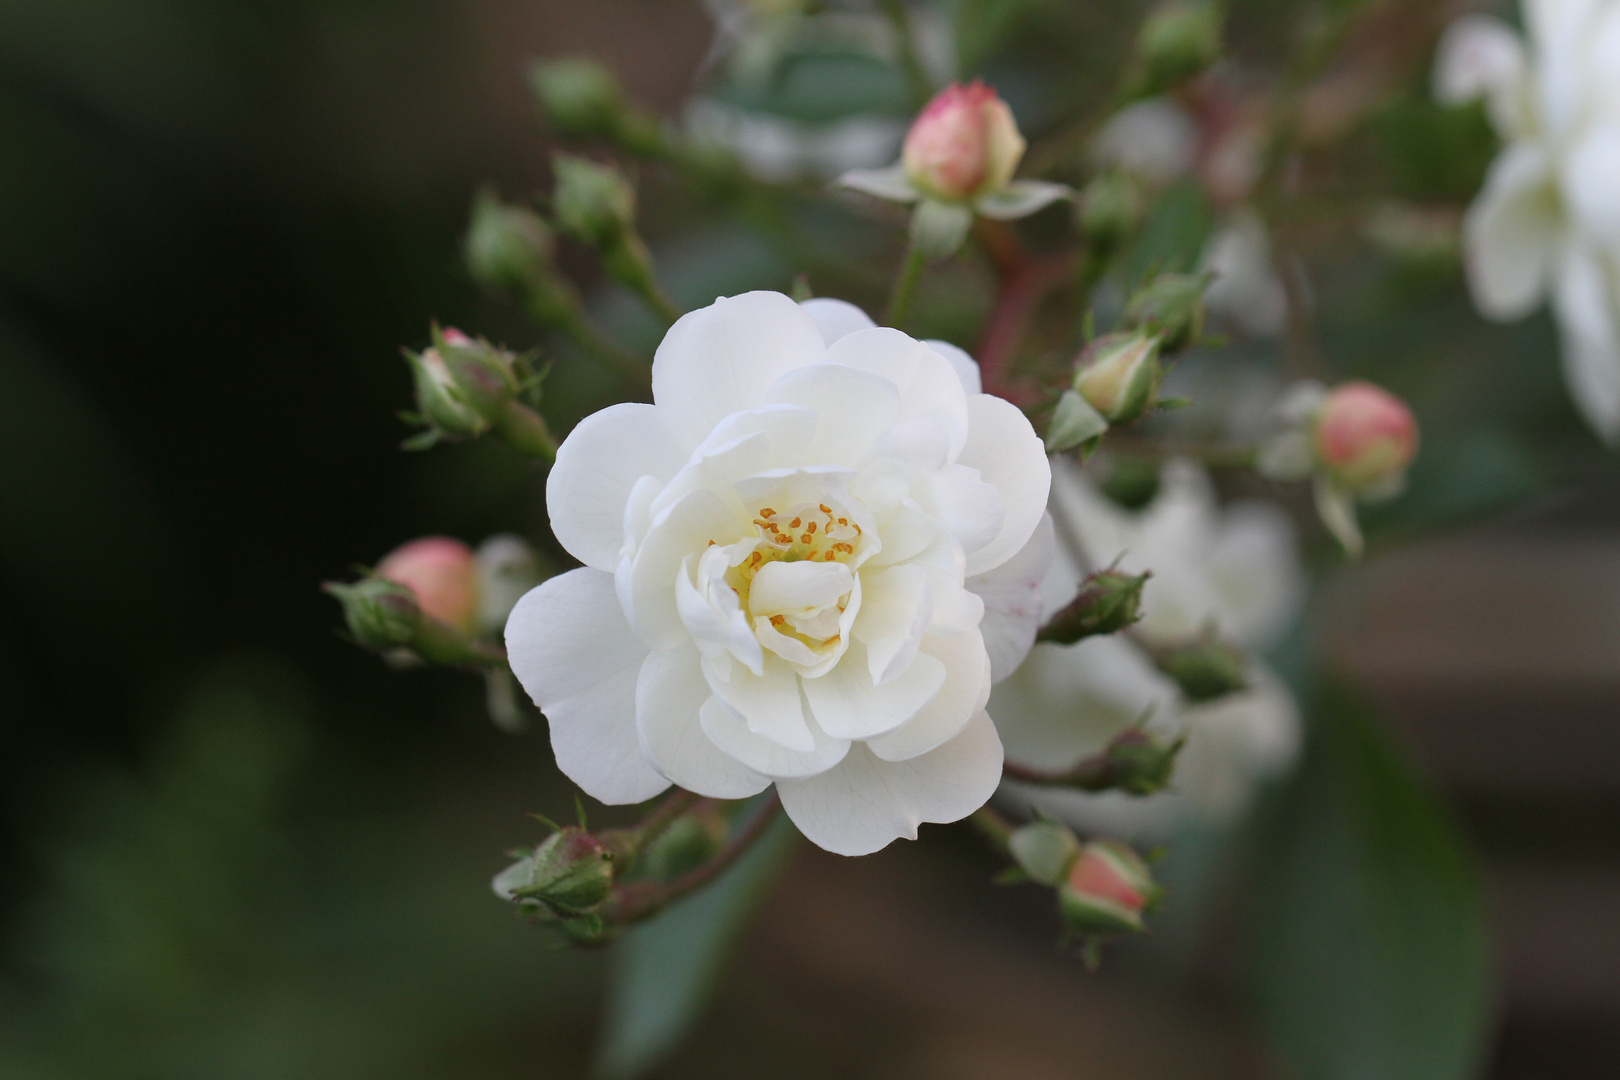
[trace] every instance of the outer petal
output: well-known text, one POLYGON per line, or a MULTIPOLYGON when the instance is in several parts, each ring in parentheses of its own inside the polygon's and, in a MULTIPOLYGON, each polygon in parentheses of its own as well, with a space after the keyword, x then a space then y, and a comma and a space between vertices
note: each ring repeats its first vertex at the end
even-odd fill
POLYGON ((505 635, 510 664, 521 684, 548 718, 551 743, 559 768, 587 793, 603 803, 624 804, 642 802, 668 787, 668 780, 653 769, 642 753, 636 731, 636 681, 647 650, 625 620, 614 592, 612 575, 582 567, 550 579, 526 594, 509 615, 505 635))
POLYGON ((547 481, 546 500, 553 531, 564 548, 586 565, 611 572, 616 566, 624 540, 625 508, 632 488, 641 477, 649 475, 667 482, 685 461, 694 443, 668 427, 664 413, 654 406, 641 403, 616 404, 582 419, 561 445, 547 481))
POLYGON ((1556 193, 1546 158, 1539 149, 1523 143, 1511 146, 1493 163, 1482 191, 1467 214, 1464 225, 1466 268, 1474 302, 1484 316, 1499 320, 1518 319, 1533 310, 1544 295, 1561 229, 1556 193))
POLYGON ((699 711, 704 734, 726 754, 733 757, 750 769, 776 779, 808 777, 824 772, 844 759, 851 745, 848 741, 831 738, 817 728, 811 726, 812 740, 808 750, 789 749, 752 731, 741 716, 717 695, 710 698, 699 711))
POLYGON ((876 324, 861 308, 844 300, 817 297, 800 302, 800 306, 815 322, 827 347, 843 337, 860 330, 873 328, 876 324))
MULTIPOLYGON (((1592 125, 1570 153, 1562 174, 1563 195, 1576 230, 1585 240, 1598 243, 1611 252, 1620 252, 1620 121, 1592 125)), ((1620 113, 1620 100, 1613 107, 1620 113)))
POLYGON ((684 315, 671 327, 656 351, 652 372, 653 396, 660 409, 668 410, 668 422, 684 431, 694 444, 706 437, 725 416, 760 405, 766 389, 785 372, 819 360, 826 347, 813 319, 784 294, 760 291, 717 300, 713 305, 684 315))
POLYGON ((982 392, 982 379, 980 369, 976 360, 962 348, 945 341, 934 339, 927 339, 922 343, 946 359, 957 373, 963 385, 964 392, 969 395, 975 395, 982 392))
POLYGON ((845 364, 883 376, 898 388, 901 398, 901 420, 924 415, 938 421, 950 435, 952 458, 960 451, 967 434, 969 418, 961 382, 948 360, 939 353, 897 330, 886 328, 876 328, 847 335, 827 350, 827 362, 845 364))
POLYGON ((726 799, 745 798, 765 789, 770 781, 720 751, 702 730, 698 712, 712 695, 701 669, 701 659, 694 646, 686 646, 650 654, 641 666, 636 691, 637 726, 642 750, 658 771, 683 788, 706 797, 726 799))
POLYGON ((977 200, 975 208, 981 216, 998 220, 1015 220, 1032 214, 1060 199, 1069 197, 1073 191, 1065 185, 1033 180, 1016 180, 1002 188, 977 200))
POLYGON ((820 363, 789 371, 766 391, 766 401, 805 407, 815 412, 818 419, 813 439, 803 449, 799 461, 859 466, 867 460, 875 443, 901 418, 900 393, 892 382, 878 374, 838 364, 820 363))
POLYGON ((1597 433, 1611 446, 1620 445, 1620 315, 1616 284, 1609 278, 1597 256, 1582 247, 1572 246, 1565 254, 1556 286, 1555 307, 1562 336, 1562 358, 1567 382, 1580 410, 1597 433))
POLYGON ((1447 28, 1438 45, 1433 77, 1435 98, 1445 104, 1461 104, 1483 97, 1489 101, 1492 118, 1500 133, 1509 138, 1522 134, 1519 100, 1525 95, 1526 65, 1523 44, 1517 33, 1501 20, 1492 16, 1473 14, 1459 17, 1447 28))
POLYGON ((967 557, 966 573, 971 577, 997 567, 1021 550, 1044 515, 1051 482, 1051 472, 1043 444, 1024 415, 1013 404, 991 395, 979 394, 966 399, 970 419, 969 436, 957 463, 978 469, 983 480, 997 488, 1004 498, 1004 515, 1001 529, 993 540, 967 557))
POLYGON ((808 839, 830 852, 847 855, 871 854, 898 838, 915 839, 920 822, 946 823, 965 817, 987 801, 999 782, 1002 764, 1001 744, 989 716, 981 712, 957 737, 928 753, 900 762, 885 762, 858 743, 838 766, 810 779, 777 782, 785 811, 808 839))
POLYGON ((804 694, 817 723, 830 736, 843 739, 869 739, 894 731, 911 719, 939 694, 946 680, 945 666, 933 657, 919 652, 899 675, 880 685, 873 682, 863 657, 864 647, 853 645, 845 659, 820 678, 802 680, 804 694))
POLYGON ((1276 641, 1303 604, 1306 588, 1291 517, 1273 503, 1247 502, 1228 507, 1205 569, 1221 606, 1220 622, 1222 630, 1251 648, 1264 649, 1276 641))
POLYGON ((902 727, 889 734, 867 741, 866 746, 875 755, 887 761, 903 761, 927 752, 955 737, 972 718, 984 710, 991 688, 989 664, 981 637, 976 632, 949 638, 925 638, 921 649, 928 655, 940 661, 946 669, 946 681, 935 698, 902 727))
POLYGON ((911 184, 902 165, 898 164, 880 169, 857 169, 846 172, 837 179, 837 185, 885 200, 906 203, 915 202, 920 196, 911 184))
POLYGON ((967 580, 966 587, 984 601, 984 614, 979 627, 992 668, 992 679, 998 683, 1012 673, 1029 653, 1042 620, 1043 607, 1041 586, 1051 566, 1055 549, 1053 525, 1050 514, 1045 514, 1029 540, 1018 553, 995 569, 967 580))

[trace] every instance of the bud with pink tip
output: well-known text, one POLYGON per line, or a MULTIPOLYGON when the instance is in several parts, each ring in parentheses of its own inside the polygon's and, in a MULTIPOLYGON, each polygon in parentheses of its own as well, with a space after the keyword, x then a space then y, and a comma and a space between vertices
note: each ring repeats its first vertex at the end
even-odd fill
POLYGON ((1126 845, 1111 841, 1093 841, 1084 845, 1070 867, 1065 880, 1059 888, 1060 905, 1065 921, 1072 932, 1088 937, 1144 930, 1143 914, 1157 902, 1161 891, 1142 859, 1126 845))
POLYGON ((967 201, 1007 186, 1021 159, 1026 145, 1010 110, 992 88, 977 80, 968 85, 952 84, 938 93, 914 121, 903 144, 902 160, 908 180, 924 195, 948 201, 967 201))
POLYGON ((1313 449, 1322 467, 1335 482, 1353 493, 1371 492, 1398 481, 1412 461, 1418 446, 1418 425, 1409 407, 1395 395, 1368 382, 1358 381, 1340 385, 1329 392, 1321 404, 1313 432, 1313 449))
POLYGON ((406 543, 386 556, 377 568, 377 576, 411 589, 422 612, 467 635, 472 635, 478 628, 479 594, 478 564, 474 552, 462 541, 440 536, 430 536, 406 543))

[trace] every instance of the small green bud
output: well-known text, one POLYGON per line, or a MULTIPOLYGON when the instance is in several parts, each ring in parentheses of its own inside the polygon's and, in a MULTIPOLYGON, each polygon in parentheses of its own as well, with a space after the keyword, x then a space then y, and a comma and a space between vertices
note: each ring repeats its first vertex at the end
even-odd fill
POLYGON ((1073 933, 1087 937, 1144 931, 1143 913, 1157 903, 1162 893, 1142 859, 1126 845, 1112 841, 1092 841, 1084 845, 1058 889, 1060 909, 1067 928, 1073 933))
POLYGON ((484 286, 520 295, 533 286, 535 280, 551 271, 554 245, 550 229, 537 213, 524 207, 501 203, 492 190, 485 188, 476 193, 464 246, 464 256, 470 275, 484 286))
POLYGON ((1075 599, 1054 615, 1039 632, 1037 640, 1069 645, 1091 636, 1116 633, 1129 627, 1140 619, 1141 594, 1150 574, 1133 575, 1110 569, 1095 573, 1085 578, 1075 599))
POLYGON ((614 880, 614 854, 596 838, 582 828, 569 826, 555 832, 530 854, 509 867, 494 879, 492 886, 497 895, 520 904, 546 920, 567 920, 591 915, 611 896, 614 880))
POLYGON ((537 61, 528 70, 529 83, 550 123, 562 134, 578 138, 610 136, 616 132, 620 114, 625 106, 621 89, 613 73, 605 65, 586 57, 567 57, 537 61))
POLYGON ((422 420, 438 435, 450 439, 481 435, 499 422, 520 389, 513 355, 482 341, 474 341, 455 328, 433 329, 433 346, 419 354, 406 350, 405 357, 413 372, 418 412, 422 420))
POLYGON ((1214 0, 1171 0, 1152 11, 1142 25, 1137 38, 1137 60, 1140 70, 1140 91, 1143 96, 1157 93, 1198 74, 1215 63, 1221 56, 1224 7, 1214 0))
POLYGON ((1036 821, 1014 830, 1008 841, 1010 851, 1018 865, 1030 879, 1048 886, 1056 886, 1063 882, 1081 851, 1081 845, 1074 833, 1065 826, 1049 821, 1036 821))
POLYGON ((1107 767, 1114 780, 1113 786, 1129 794, 1143 796, 1154 794, 1164 789, 1170 781, 1177 757, 1185 741, 1180 738, 1168 743, 1143 728, 1133 726, 1120 733, 1109 744, 1105 752, 1107 767))
POLYGON ((378 577, 369 577, 352 584, 329 582, 322 586, 324 591, 333 596, 342 604, 345 620, 350 632, 358 642, 370 648, 386 650, 409 646, 415 639, 424 618, 412 588, 378 577))
POLYGON ((1175 680, 1188 700, 1195 703, 1210 701, 1245 689, 1248 684, 1248 660, 1243 651, 1210 633, 1206 633, 1193 643, 1177 647, 1155 649, 1153 659, 1158 668, 1175 680))
POLYGON ((635 877, 663 881, 667 881, 704 863, 722 847, 727 835, 727 823, 717 809, 686 813, 676 819, 646 847, 634 864, 635 877))
POLYGON ((1209 273, 1193 275, 1165 273, 1160 274, 1130 297, 1125 310, 1125 319, 1130 326, 1160 335, 1163 351, 1175 352, 1196 344, 1202 336, 1206 314, 1204 294, 1213 278, 1209 273))
POLYGON ((1073 388, 1111 424, 1125 423, 1139 418, 1155 404, 1162 375, 1162 367, 1159 360, 1160 341, 1157 335, 1135 332, 1105 335, 1088 345, 1078 359, 1073 388))
POLYGON ((1144 199, 1136 184, 1120 171, 1109 171, 1096 176, 1080 193, 1076 209, 1078 226, 1089 244, 1103 250, 1112 250, 1126 241, 1139 227, 1145 215, 1144 199))
POLYGON ((569 234, 600 249, 615 246, 632 228, 635 210, 635 193, 627 179, 615 168, 578 156, 558 153, 553 156, 554 189, 553 205, 558 223, 569 234))

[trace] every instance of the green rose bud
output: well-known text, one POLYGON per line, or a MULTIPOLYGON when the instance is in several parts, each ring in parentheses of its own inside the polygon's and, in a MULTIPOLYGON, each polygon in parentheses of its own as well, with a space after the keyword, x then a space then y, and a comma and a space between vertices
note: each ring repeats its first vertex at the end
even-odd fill
POLYGON ((1248 659, 1244 652, 1209 632, 1193 643, 1176 647, 1155 649, 1153 659, 1158 668, 1175 680, 1188 700, 1195 703, 1210 701, 1245 689, 1248 684, 1248 659))
POLYGON ((606 248, 616 244, 633 226, 635 207, 635 193, 629 182, 617 169, 575 155, 557 154, 553 157, 554 184, 553 207, 559 225, 575 238, 599 248, 606 248))
POLYGON ((1109 171, 1096 176, 1081 192, 1076 209, 1078 225, 1087 242, 1099 249, 1112 250, 1127 240, 1138 228, 1145 214, 1144 198, 1136 185, 1120 171, 1109 171))
POLYGON ((1057 823, 1045 821, 1036 821, 1016 829, 1011 835, 1008 842, 1009 848, 1019 867, 1034 881, 1050 886, 1057 886, 1064 880, 1081 851, 1081 844, 1071 830, 1057 823))
POLYGON ((1090 344, 1079 357, 1073 387, 1096 411, 1114 425, 1138 419, 1155 404, 1162 374, 1159 358, 1160 341, 1157 335, 1135 332, 1105 335, 1090 344))
POLYGON ((554 246, 551 230, 537 213, 524 207, 502 203, 490 189, 482 189, 475 196, 470 223, 464 244, 465 261, 471 276, 483 286, 521 295, 539 278, 551 271, 554 246))
POLYGON ((1155 9, 1143 23, 1137 38, 1137 63, 1140 69, 1139 92, 1144 96, 1159 92, 1200 73, 1218 60, 1221 54, 1224 7, 1213 0, 1173 0, 1155 9))
POLYGON ((509 867, 494 879, 492 886, 497 895, 520 904, 545 919, 568 920, 593 914, 611 895, 614 882, 613 853, 597 839, 580 827, 568 826, 555 832, 530 854, 509 867))
POLYGON ((1125 318, 1131 326, 1160 335, 1163 351, 1174 352, 1196 344, 1202 335, 1205 319, 1204 294, 1213 277, 1208 274, 1189 275, 1168 273, 1159 275, 1131 296, 1125 309, 1125 318))
POLYGON ((341 603, 349 631, 358 642, 370 648, 391 649, 409 646, 415 639, 424 618, 412 588, 378 577, 371 577, 351 584, 328 582, 321 587, 341 603))
POLYGON ((1127 628, 1140 619, 1141 594, 1150 574, 1131 575, 1115 570, 1105 570, 1090 575, 1083 582, 1075 599, 1054 615, 1038 633, 1037 640, 1069 645, 1091 636, 1115 633, 1127 628))

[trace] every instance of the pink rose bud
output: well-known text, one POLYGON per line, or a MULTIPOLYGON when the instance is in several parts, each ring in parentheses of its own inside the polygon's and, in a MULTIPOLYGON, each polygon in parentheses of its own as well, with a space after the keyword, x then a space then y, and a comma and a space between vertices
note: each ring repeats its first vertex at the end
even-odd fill
POLYGON ((454 327, 445 327, 441 332, 441 336, 445 343, 454 346, 468 346, 473 344, 472 339, 463 332, 454 327))
POLYGON ((1142 913, 1157 901, 1160 890, 1140 857, 1123 844, 1107 841, 1093 841, 1086 844, 1072 864, 1059 891, 1061 909, 1071 932, 1088 935, 1105 935, 1143 930, 1142 913))
POLYGON ((1352 491, 1365 491, 1397 478, 1410 465, 1418 446, 1417 422, 1407 405, 1394 395, 1368 382, 1358 381, 1341 385, 1331 390, 1318 411, 1314 433, 1314 448, 1319 461, 1333 479, 1352 491))
POLYGON ((474 553, 466 544, 448 537, 427 537, 412 541, 398 548, 385 557, 377 568, 378 576, 408 588, 414 593, 421 611, 469 636, 476 631, 479 606, 478 571, 474 553))
POLYGON ((925 195, 948 201, 970 200, 1005 187, 1015 171, 1026 146, 1010 110, 993 89, 976 80, 969 85, 953 84, 938 92, 914 121, 903 144, 902 161, 909 181, 925 195))

